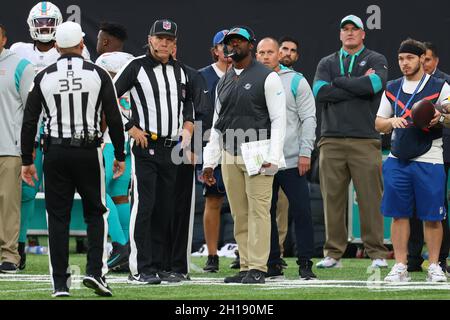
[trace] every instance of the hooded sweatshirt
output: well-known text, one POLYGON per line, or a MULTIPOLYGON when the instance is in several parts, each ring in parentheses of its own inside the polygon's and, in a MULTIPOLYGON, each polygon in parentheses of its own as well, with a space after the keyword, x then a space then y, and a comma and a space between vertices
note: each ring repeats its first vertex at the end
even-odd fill
POLYGON ((23 113, 29 91, 35 74, 32 66, 27 60, 19 58, 16 54, 7 49, 3 49, 0 53, 0 109, 1 113, 0 120, 0 156, 20 156, 20 137, 23 118, 23 113))
POLYGON ((311 157, 311 153, 314 147, 316 124, 316 109, 314 96, 310 87, 303 75, 282 65, 281 69, 278 73, 281 79, 286 95, 286 133, 283 151, 286 162, 286 169, 296 168, 298 164, 298 160, 300 156, 311 157))

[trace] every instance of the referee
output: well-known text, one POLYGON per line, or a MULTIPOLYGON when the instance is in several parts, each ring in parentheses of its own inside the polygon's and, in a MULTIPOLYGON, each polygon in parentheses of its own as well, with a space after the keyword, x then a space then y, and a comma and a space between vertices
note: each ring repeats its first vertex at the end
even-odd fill
POLYGON ((114 177, 119 177, 125 169, 124 140, 123 126, 112 80, 105 70, 83 59, 81 55, 84 47, 82 31, 80 25, 73 22, 66 22, 59 26, 56 33, 56 44, 61 56, 58 61, 37 74, 26 105, 21 136, 22 140, 22 177, 27 184, 34 185, 32 177, 36 178, 36 170, 32 160, 33 145, 40 113, 44 110, 45 124, 43 141, 46 209, 48 217, 50 266, 54 290, 53 297, 69 296, 70 275, 68 271, 68 257, 70 216, 74 195, 76 188, 82 199, 85 220, 87 225, 88 249, 86 275, 83 280, 83 284, 92 289, 100 296, 111 296, 112 292, 105 280, 105 275, 108 270, 106 262, 107 257, 105 249, 108 231, 107 221, 108 211, 105 205, 105 174, 101 147, 101 134, 100 125, 103 115, 109 128, 109 133, 115 149, 114 177))
POLYGON ((118 97, 130 90, 132 115, 125 127, 131 137, 133 186, 132 187, 132 205, 130 227, 130 240, 131 252, 129 261, 130 271, 128 282, 134 284, 161 284, 160 274, 163 268, 164 254, 170 254, 164 250, 164 242, 169 232, 170 222, 174 212, 177 168, 171 155, 177 155, 179 150, 174 148, 184 147, 190 144, 193 128, 193 108, 188 86, 187 78, 183 65, 172 58, 177 36, 177 24, 171 20, 165 19, 155 21, 150 30, 148 38, 148 53, 133 60, 114 78, 118 97), (179 138, 182 142, 177 146, 179 138))

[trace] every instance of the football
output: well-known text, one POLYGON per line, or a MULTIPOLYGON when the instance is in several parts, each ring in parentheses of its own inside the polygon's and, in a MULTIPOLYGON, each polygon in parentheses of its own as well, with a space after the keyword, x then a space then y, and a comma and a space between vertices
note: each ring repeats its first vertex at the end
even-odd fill
POLYGON ((435 107, 433 103, 427 100, 420 100, 414 104, 411 110, 411 117, 415 126, 421 129, 428 127, 435 114, 435 107))
POLYGON ((447 114, 448 113, 450 113, 450 97, 440 103, 435 105, 435 107, 439 112, 447 114))

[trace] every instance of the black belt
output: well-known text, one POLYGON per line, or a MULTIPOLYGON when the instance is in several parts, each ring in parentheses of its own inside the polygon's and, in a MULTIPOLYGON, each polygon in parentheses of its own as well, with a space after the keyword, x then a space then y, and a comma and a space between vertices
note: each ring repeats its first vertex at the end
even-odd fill
POLYGON ((149 143, 156 142, 154 143, 162 144, 164 147, 168 148, 172 148, 174 147, 178 144, 178 140, 174 140, 169 138, 159 138, 155 140, 151 139, 149 139, 149 143))
POLYGON ((58 145, 74 147, 85 148, 93 148, 100 147, 101 143, 101 139, 97 138, 96 138, 92 140, 76 139, 70 138, 64 138, 46 137, 47 141, 49 145, 58 145))
POLYGON ((148 136, 148 139, 149 143, 153 143, 162 144, 164 147, 171 148, 175 146, 179 143, 179 140, 175 140, 170 138, 163 137, 159 137, 156 139, 151 138, 151 136, 148 136))

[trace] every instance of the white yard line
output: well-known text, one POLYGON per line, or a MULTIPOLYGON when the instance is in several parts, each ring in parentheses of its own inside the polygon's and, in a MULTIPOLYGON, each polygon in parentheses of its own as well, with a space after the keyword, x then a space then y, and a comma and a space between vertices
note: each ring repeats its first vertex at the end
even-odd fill
MULTIPOLYGON (((365 289, 378 292, 385 291, 426 290, 446 290, 450 291, 450 283, 407 282, 395 284, 382 281, 340 280, 322 280, 304 281, 296 279, 286 279, 284 280, 269 280, 263 285, 255 285, 256 289, 261 290, 280 290, 306 288, 333 289, 365 289)), ((119 276, 113 275, 108 277, 108 282, 115 285, 116 288, 125 289, 147 288, 149 287, 157 289, 158 287, 163 288, 170 286, 174 287, 183 285, 194 286, 216 285, 217 286, 248 286, 240 284, 224 284, 222 278, 211 278, 195 277, 190 281, 178 283, 163 283, 162 286, 141 286, 127 285, 127 276, 119 276)), ((30 275, 24 274, 6 275, 2 274, 0 277, 0 283, 14 282, 27 283, 33 286, 33 283, 46 284, 52 283, 49 275, 30 275)), ((35 288, 31 289, 3 290, 0 293, 15 293, 52 290, 50 288, 35 288)), ((76 276, 72 278, 73 290, 86 289, 81 285, 82 277, 76 276)))

